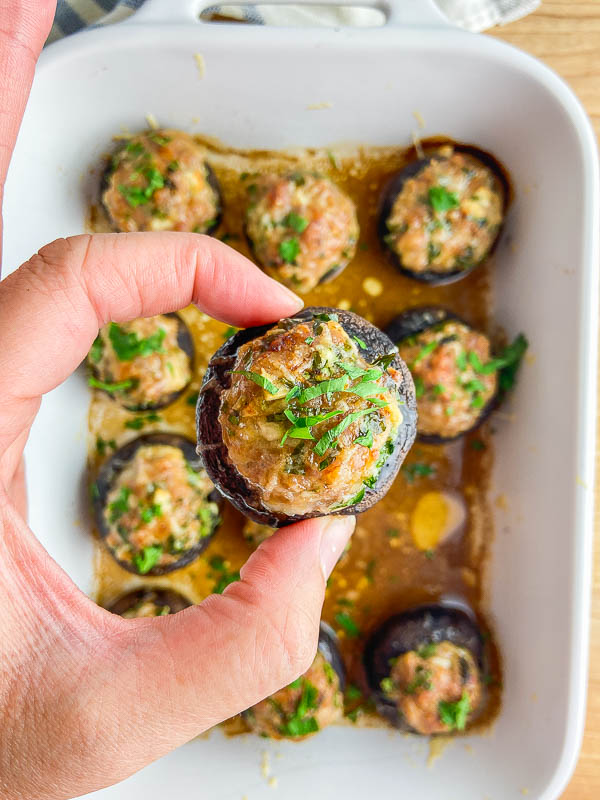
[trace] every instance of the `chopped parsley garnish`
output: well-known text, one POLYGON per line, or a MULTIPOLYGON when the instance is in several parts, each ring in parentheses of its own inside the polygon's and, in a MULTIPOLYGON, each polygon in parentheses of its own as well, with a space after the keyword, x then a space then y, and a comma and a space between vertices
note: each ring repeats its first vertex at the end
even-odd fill
POLYGON ((490 374, 499 370, 500 374, 499 379, 500 387, 503 391, 507 391, 513 387, 516 377, 516 375, 522 359, 528 347, 528 342, 526 338, 523 334, 519 334, 511 344, 504 348, 498 356, 483 364, 475 351, 470 351, 468 355, 469 362, 475 371, 483 375, 490 374))
POLYGON ((272 395, 277 394, 279 390, 269 379, 255 372, 247 370, 234 370, 231 374, 241 374, 272 395))
POLYGON ((326 452, 346 429, 358 419, 367 414, 374 413, 374 409, 369 408, 350 413, 339 423, 328 431, 320 438, 315 447, 315 453, 320 456, 325 455, 326 452))
POLYGON ((344 413, 343 411, 334 411, 312 416, 298 418, 289 409, 285 409, 284 413, 288 420, 292 423, 292 427, 285 433, 280 443, 282 447, 288 437, 296 439, 309 439, 311 440, 315 438, 310 430, 313 425, 316 425, 326 420, 344 413))
POLYGON ((417 398, 422 397, 425 393, 425 384, 423 379, 419 376, 415 376, 414 379, 415 390, 415 394, 417 398))
POLYGON ((154 412, 152 412, 145 415, 139 416, 124 423, 125 428, 135 430, 141 430, 146 424, 161 421, 162 417, 154 412))
POLYGON ((118 189, 129 205, 133 208, 146 204, 152 199, 155 191, 164 187, 165 183, 162 175, 155 167, 147 167, 142 173, 146 179, 147 183, 146 187, 119 185, 118 189))
POLYGON ((330 314, 328 313, 322 312, 313 315, 313 320, 317 320, 325 322, 331 321, 338 322, 338 315, 334 313, 330 314))
POLYGON ((112 393, 117 392, 126 391, 134 386, 134 379, 129 379, 112 383, 100 381, 93 376, 88 377, 88 386, 112 393))
POLYGON ((305 339, 305 343, 309 345, 314 341, 314 337, 310 337, 310 336, 305 339))
POLYGON ((147 152, 141 142, 133 140, 130 140, 125 147, 125 150, 131 155, 135 157, 141 156, 147 152))
POLYGON ((163 549, 161 545, 152 545, 143 548, 143 550, 133 556, 133 562, 139 574, 147 574, 159 561, 163 553, 163 549))
POLYGON ((197 403, 199 395, 199 392, 192 392, 186 399, 186 404, 195 407, 197 403))
POLYGON ((328 682, 330 685, 333 684, 336 676, 336 672, 332 666, 328 661, 323 661, 323 669, 328 682))
POLYGON ((435 212, 439 213, 451 210, 459 206, 459 200, 458 195, 454 192, 450 192, 442 186, 438 185, 439 186, 429 187, 428 194, 429 203, 435 212))
POLYGON ((393 681, 390 677, 386 677, 381 680, 380 685, 382 691, 386 694, 391 694, 394 690, 395 686, 393 681))
POLYGON ((151 522, 154 518, 162 516, 162 508, 160 504, 154 503, 149 506, 143 508, 140 512, 140 516, 143 522, 147 524, 151 522))
POLYGON ((432 675, 431 671, 426 669, 420 665, 417 665, 415 672, 415 677, 405 686, 404 690, 406 694, 414 694, 420 689, 429 690, 432 688, 431 679, 432 675))
POLYGON ((303 217, 292 211, 286 215, 282 222, 285 226, 290 228, 300 234, 302 234, 308 226, 309 222, 305 217, 303 217))
POLYGON ((112 322, 109 327, 109 338, 119 362, 130 361, 139 356, 144 357, 156 352, 165 352, 162 347, 166 332, 162 327, 149 337, 140 339, 136 333, 127 331, 116 323, 112 322))
POLYGON ((486 445, 482 440, 478 439, 473 439, 470 443, 470 448, 475 451, 482 451, 486 449, 486 445))
POLYGON ((434 655, 437 649, 437 645, 433 643, 429 643, 422 646, 416 651, 419 658, 423 659, 427 659, 434 655))
POLYGON ((348 382, 348 378, 344 376, 339 378, 325 380, 300 391, 297 397, 298 403, 302 405, 317 397, 325 394, 329 394, 342 391, 346 386, 348 382))
POLYGON ((365 342, 360 338, 356 336, 352 336, 352 338, 356 343, 360 349, 365 350, 367 349, 367 346, 365 342))
POLYGON ((116 499, 110 503, 108 507, 110 524, 115 522, 128 511, 129 507, 128 501, 132 490, 126 487, 122 487, 116 499))
POLYGON ((417 462, 412 464, 406 464, 402 466, 402 472, 405 474, 407 482, 412 483, 417 477, 427 477, 435 474, 435 469, 432 465, 417 462))
POLYGON ((334 618, 336 622, 346 633, 349 637, 354 638, 360 636, 360 629, 353 619, 345 612, 338 612, 334 618))
POLYGON ((293 715, 283 722, 280 731, 283 735, 295 737, 302 736, 315 732, 319 730, 318 722, 310 712, 318 708, 318 689, 304 677, 297 679, 302 682, 302 692, 293 715))
POLYGON ((414 365, 418 364, 422 360, 432 353, 436 349, 440 343, 439 341, 433 341, 423 346, 417 354, 413 362, 414 365))
POLYGON ((353 701, 358 700, 362 698, 362 693, 360 689, 356 685, 352 684, 348 684, 345 693, 345 698, 349 701, 353 701))
POLYGON ((106 452, 107 448, 116 449, 117 445, 115 440, 113 439, 106 441, 101 437, 97 437, 96 444, 96 450, 100 456, 104 456, 106 452))
POLYGON ((370 449, 373 445, 373 434, 371 430, 368 430, 367 433, 358 437, 354 441, 354 443, 362 445, 370 449))
POLYGON ((208 563, 213 573, 209 575, 215 582, 211 593, 221 594, 230 584, 240 580, 240 575, 239 571, 230 571, 227 561, 221 556, 215 554, 208 563))
POLYGON ((90 358, 93 363, 98 363, 101 359, 104 346, 104 343, 99 333, 91 347, 89 355, 90 358))
POLYGON ((396 529, 388 529, 386 532, 386 536, 391 539, 394 539, 399 537, 399 531, 396 529))
POLYGON ((461 731, 465 729, 468 715, 471 710, 469 697, 465 689, 459 701, 453 702, 440 701, 438 704, 438 711, 440 719, 450 730, 457 730, 461 731))
POLYGON ((457 355, 456 360, 456 365, 460 371, 464 371, 467 366, 467 354, 465 350, 461 350, 459 354, 457 355))
POLYGON ((297 237, 291 237, 293 238, 286 239, 281 242, 279 246, 279 254, 282 260, 286 263, 294 264, 296 259, 300 252, 300 243, 297 237))
POLYGON ((237 331, 238 329, 232 326, 230 326, 222 333, 223 339, 227 340, 233 336, 237 331))
POLYGON ((374 364, 379 366, 384 372, 389 367, 396 357, 396 353, 391 353, 378 357, 374 362, 374 364))

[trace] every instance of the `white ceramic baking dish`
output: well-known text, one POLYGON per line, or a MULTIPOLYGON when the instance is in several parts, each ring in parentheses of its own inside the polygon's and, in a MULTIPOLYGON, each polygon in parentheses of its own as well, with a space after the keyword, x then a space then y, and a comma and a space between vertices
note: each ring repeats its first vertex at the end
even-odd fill
MULTIPOLYGON (((514 417, 498 414, 493 496, 504 495, 508 502, 496 510, 496 532, 490 578, 489 608, 504 656, 505 689, 502 713, 489 734, 458 740, 428 769, 428 743, 383 730, 329 729, 303 744, 271 744, 248 736, 226 741, 220 732, 189 744, 119 786, 99 793, 102 798, 206 797, 215 800, 255 800, 274 796, 259 767, 263 750, 270 753, 272 771, 286 800, 382 795, 439 800, 510 800, 514 798, 557 798, 576 762, 584 720, 591 560, 598 278, 597 261, 598 188, 595 143, 587 118, 572 93, 554 73, 530 57, 495 40, 450 28, 426 0, 406 0, 389 9, 389 24, 380 29, 283 29, 197 23, 195 0, 150 0, 130 22, 81 34, 51 46, 41 58, 10 173, 5 202, 5 269, 13 269, 47 240, 83 231, 88 172, 120 127, 141 128, 149 111, 163 124, 208 133, 236 146, 274 148, 354 140, 377 144, 409 143, 417 110, 426 122, 426 133, 444 133, 494 152, 513 174, 516 197, 498 255, 494 279, 495 317, 512 334, 524 328, 531 342, 531 354, 512 402, 514 417), (207 69, 202 79, 193 56, 201 52, 207 69)), ((91 587, 91 546, 83 520, 81 495, 88 397, 84 377, 78 373, 45 398, 27 447, 32 526, 52 555, 86 591, 91 587)))

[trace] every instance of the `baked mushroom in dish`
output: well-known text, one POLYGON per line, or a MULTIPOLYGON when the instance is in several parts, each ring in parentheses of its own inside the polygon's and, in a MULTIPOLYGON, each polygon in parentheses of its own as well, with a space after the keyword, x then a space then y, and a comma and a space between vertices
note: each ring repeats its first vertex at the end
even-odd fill
POLYGON ((244 712, 244 717, 251 731, 267 738, 301 740, 331 724, 340 721, 343 717, 343 694, 345 683, 345 672, 334 632, 323 621, 320 627, 318 649, 313 663, 305 673, 289 685, 244 712))
POLYGON ((474 329, 451 312, 439 307, 421 307, 407 310, 394 319, 386 329, 386 333, 398 347, 401 357, 406 361, 414 380, 418 409, 418 435, 421 440, 436 443, 447 442, 475 429, 488 415, 497 403, 501 394, 512 386, 521 360, 527 347, 527 341, 522 334, 494 357, 490 340, 484 333, 474 329))
POLYGON ((142 133, 128 139, 112 157, 104 175, 101 199, 104 207, 115 229, 124 232, 169 230, 210 234, 218 226, 221 215, 221 193, 216 177, 207 163, 205 149, 186 133, 172 130, 157 130, 142 133))
POLYGON ((414 439, 416 428, 414 389, 409 371, 387 336, 366 320, 350 312, 314 306, 276 324, 237 332, 211 358, 201 389, 197 409, 198 447, 208 474, 221 493, 252 520, 275 527, 297 520, 334 513, 359 513, 374 505, 387 491, 414 439))
POLYGON ((408 277, 434 285, 452 282, 461 278, 485 260, 497 241, 506 210, 508 187, 501 171, 491 158, 482 153, 474 154, 473 148, 456 149, 448 156, 435 154, 409 164, 394 176, 384 191, 378 222, 378 232, 383 247, 394 263, 408 277))
POLYGON ((377 710, 396 727, 421 735, 444 734, 465 730, 482 710, 485 701, 484 674, 484 646, 482 634, 476 622, 462 610, 441 605, 424 605, 389 618, 372 636, 365 647, 364 662, 368 682, 377 710))
POLYGON ((245 226, 246 234, 255 259, 269 274, 297 292, 306 293, 318 284, 331 279, 341 272, 354 256, 359 234, 359 229, 354 202, 328 178, 304 172, 285 175, 265 175, 257 177, 248 183, 248 203, 245 226))
POLYGON ((92 488, 93 501, 96 525, 107 549, 120 565, 128 571, 145 575, 160 575, 177 569, 191 562, 205 549, 219 523, 220 498, 202 466, 192 442, 179 435, 158 433, 141 436, 117 450, 102 466, 92 488))
POLYGON ((187 599, 177 592, 164 589, 142 588, 122 596, 110 606, 108 610, 125 618, 148 618, 173 614, 192 605, 187 599))
POLYGON ((193 341, 188 328, 179 315, 170 313, 143 318, 120 324, 110 322, 100 330, 88 356, 88 365, 91 372, 90 385, 105 392, 126 409, 136 411, 159 409, 175 401, 188 386, 192 378, 194 351, 193 341))

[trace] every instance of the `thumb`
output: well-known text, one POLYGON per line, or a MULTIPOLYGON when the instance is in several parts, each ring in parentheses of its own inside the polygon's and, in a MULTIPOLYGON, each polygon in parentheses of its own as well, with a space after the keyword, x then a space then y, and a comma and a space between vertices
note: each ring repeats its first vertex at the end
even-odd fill
POLYGON ((353 532, 355 518, 337 516, 306 521, 284 528, 262 544, 241 570, 241 581, 231 584, 222 595, 210 595, 206 600, 175 615, 151 619, 117 620, 120 632, 110 638, 110 650, 105 656, 114 671, 114 679, 105 674, 101 684, 106 696, 93 698, 94 706, 103 708, 102 735, 111 754, 110 764, 104 756, 101 767, 111 773, 99 776, 92 765, 79 765, 83 782, 96 779, 93 785, 78 786, 78 793, 99 787, 98 778, 106 785, 121 779, 212 726, 244 710, 289 683, 308 669, 316 653, 319 623, 327 579, 353 532))

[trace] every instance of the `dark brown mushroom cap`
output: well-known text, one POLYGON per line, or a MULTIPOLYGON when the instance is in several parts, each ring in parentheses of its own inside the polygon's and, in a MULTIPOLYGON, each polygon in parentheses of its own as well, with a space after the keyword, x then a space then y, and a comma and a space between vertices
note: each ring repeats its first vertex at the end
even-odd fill
MULTIPOLYGON (((435 158, 439 159, 440 155, 435 154, 411 162, 390 178, 384 188, 381 196, 377 220, 377 234, 383 251, 394 266, 403 274, 412 279, 432 285, 443 285, 453 283, 465 277, 484 262, 494 250, 498 243, 502 227, 497 232, 492 245, 481 260, 466 268, 457 268, 453 270, 440 272, 434 269, 415 271, 405 266, 398 255, 387 244, 385 238, 389 232, 387 222, 397 198, 407 180, 414 177, 435 158)), ((454 145, 455 152, 463 152, 478 160, 493 172, 503 192, 504 214, 507 210, 510 198, 510 187, 505 171, 498 161, 490 154, 468 145, 454 145)))
POLYGON ((366 643, 363 658, 367 682, 378 711, 396 727, 414 732, 405 722, 393 701, 387 697, 381 688, 381 681, 389 676, 391 668, 390 661, 407 652, 414 651, 429 644, 437 644, 446 641, 470 651, 482 675, 485 670, 486 654, 483 636, 475 618, 457 607, 431 604, 417 607, 393 616, 383 623, 371 636, 366 643))
MULTIPOLYGON (((219 421, 221 393, 231 385, 231 373, 240 346, 265 334, 273 324, 240 331, 226 341, 210 360, 199 396, 196 414, 198 449, 210 478, 218 489, 234 506, 251 519, 274 528, 312 517, 323 516, 319 513, 289 516, 271 510, 263 505, 259 489, 238 472, 228 455, 219 421)), ((403 420, 399 428, 393 451, 383 466, 373 487, 365 487, 365 494, 359 503, 331 513, 342 514, 362 513, 379 501, 388 491, 416 435, 416 403, 414 386, 409 370, 398 354, 395 346, 385 334, 371 323, 353 312, 327 307, 310 307, 289 318, 290 325, 310 321, 320 314, 334 314, 348 335, 361 338, 366 347, 360 354, 370 365, 383 355, 395 354, 391 365, 403 376, 397 390, 402 404, 403 420)))
MULTIPOLYGON (((392 320, 385 329, 385 332, 395 345, 399 346, 403 340, 416 335, 428 329, 447 321, 457 321, 472 329, 472 327, 459 316, 453 312, 438 306, 424 306, 406 310, 392 320)), ((418 440, 430 444, 444 444, 458 439, 477 429, 488 417, 498 405, 500 399, 499 388, 486 404, 480 409, 475 422, 471 427, 453 437, 444 437, 440 435, 416 433, 418 440)))
MULTIPOLYGON (((109 459, 103 464, 93 485, 93 511, 97 528, 102 539, 108 537, 109 529, 103 516, 108 496, 117 477, 133 458, 138 449, 144 446, 167 445, 180 449, 191 468, 197 471, 203 469, 202 461, 197 454, 194 442, 180 435, 169 433, 153 433, 140 436, 115 451, 109 459)), ((147 577, 162 575, 180 568, 192 562, 206 549, 216 530, 216 526, 211 535, 203 538, 193 547, 183 552, 180 558, 166 566, 155 566, 146 573, 147 577)), ((126 570, 135 574, 139 574, 132 562, 120 560, 107 548, 120 566, 126 570)), ((208 500, 222 506, 223 500, 219 493, 215 490, 209 495, 208 500)))
POLYGON ((345 688, 346 678, 346 673, 344 663, 339 649, 339 645, 337 637, 333 629, 325 622, 321 620, 319 631, 318 650, 335 671, 338 676, 339 682, 339 689, 343 692, 345 688))
POLYGON ((108 609, 110 612, 121 616, 131 609, 143 603, 148 602, 152 603, 162 608, 167 607, 169 610, 168 614, 174 614, 192 605, 192 603, 179 593, 169 589, 157 589, 148 587, 139 589, 128 593, 117 599, 108 609))
MULTIPOLYGON (((104 392, 112 399, 124 408, 130 411, 139 412, 154 411, 164 408, 177 400, 187 389, 191 380, 180 389, 165 395, 157 402, 134 405, 126 403, 127 396, 126 393, 116 398, 111 392, 104 392)), ((178 327, 177 336, 177 343, 179 347, 187 355, 190 362, 190 375, 193 375, 194 369, 195 350, 192 335, 187 325, 178 313, 170 312, 163 315, 164 316, 174 318, 177 322, 178 327)), ((101 381, 104 379, 94 363, 88 358, 87 362, 91 373, 95 378, 101 381)))

